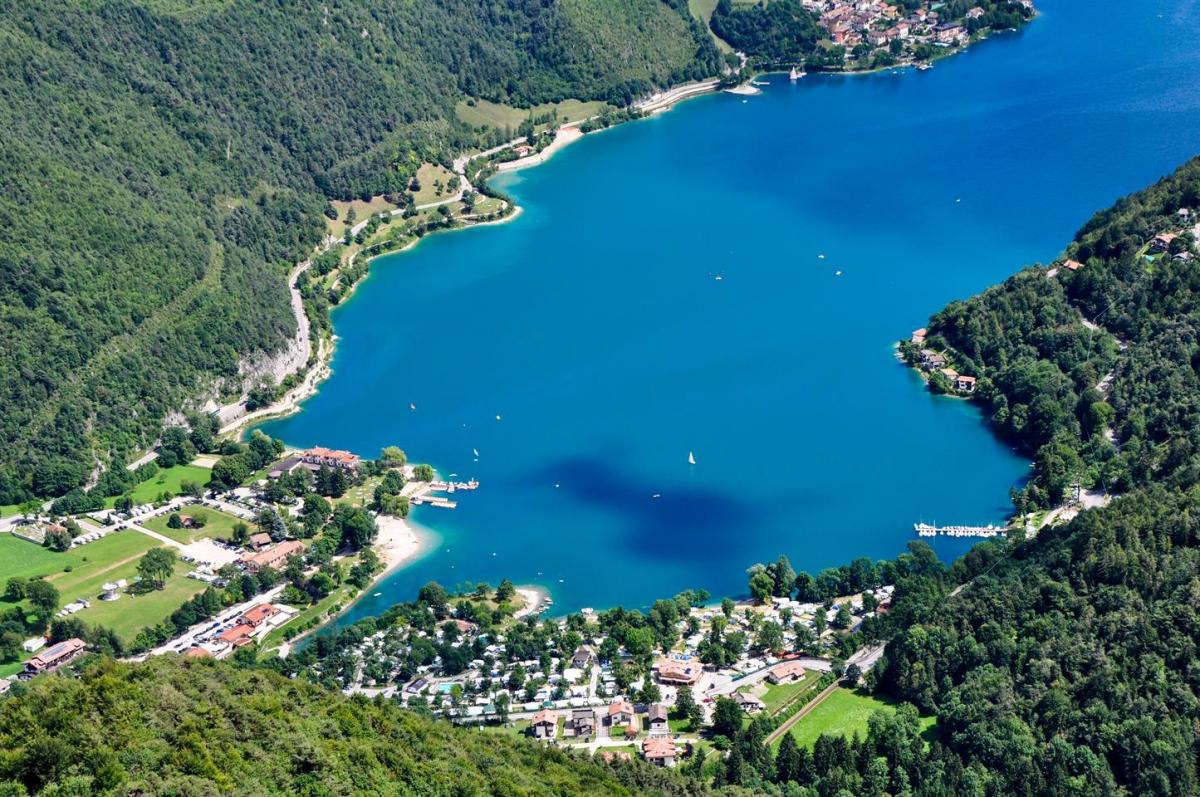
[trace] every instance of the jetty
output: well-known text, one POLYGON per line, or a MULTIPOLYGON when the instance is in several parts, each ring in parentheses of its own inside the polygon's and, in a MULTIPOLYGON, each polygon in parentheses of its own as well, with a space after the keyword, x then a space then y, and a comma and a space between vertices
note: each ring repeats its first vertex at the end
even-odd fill
POLYGON ((993 538, 1003 534, 1007 531, 1006 527, 991 524, 984 526, 954 525, 940 526, 923 523, 914 523, 914 529, 918 535, 923 537, 936 536, 993 538))

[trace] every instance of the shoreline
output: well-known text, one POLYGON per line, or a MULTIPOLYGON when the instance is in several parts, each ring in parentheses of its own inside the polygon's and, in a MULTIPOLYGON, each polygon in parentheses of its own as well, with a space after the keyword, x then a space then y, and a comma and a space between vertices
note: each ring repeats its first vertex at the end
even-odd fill
MULTIPOLYGON (((373 544, 385 567, 371 579, 370 584, 336 613, 312 630, 319 630, 332 624, 385 578, 433 550, 441 539, 433 530, 410 521, 394 518, 382 522, 378 517, 380 536, 373 544)), ((233 433, 238 440, 253 423, 286 417, 299 411, 302 403, 316 394, 322 382, 332 374, 331 364, 337 340, 336 333, 317 340, 316 359, 301 383, 276 402, 234 420, 220 430, 222 434, 233 433)), ((787 71, 760 71, 748 75, 743 83, 724 87, 718 78, 684 84, 665 90, 630 105, 644 119, 669 110, 683 101, 710 94, 758 95, 763 92, 754 82, 756 78, 771 75, 788 75, 787 71)), ((541 152, 496 165, 496 174, 520 170, 544 164, 558 152, 587 135, 579 128, 588 118, 565 123, 555 130, 555 140, 541 152)), ((545 611, 550 597, 550 589, 537 585, 522 585, 516 589, 526 603, 514 616, 520 617, 545 611)), ((905 62, 883 67, 812 74, 851 77, 893 71, 916 71, 917 63, 905 62)), ((501 151, 516 142, 510 142, 491 149, 459 156, 454 163, 455 171, 470 186, 464 170, 474 159, 501 151)), ((500 219, 471 223, 434 232, 454 232, 470 227, 509 223, 520 216, 524 209, 512 200, 512 212, 500 219)), ((368 256, 368 262, 382 256, 400 254, 414 248, 426 236, 421 236, 396 249, 368 256)), ((289 292, 298 297, 295 281, 311 264, 311 257, 289 273, 289 292)), ((947 51, 931 60, 936 62, 960 53, 993 36, 987 36, 947 51)), ((312 257, 328 250, 336 241, 327 238, 312 257)), ((354 284, 343 298, 343 303, 356 292, 366 277, 354 284)), ((311 323, 301 308, 305 329, 311 323)), ((354 263, 357 252, 348 261, 354 263)), ((357 228, 367 225, 365 219, 357 228)))

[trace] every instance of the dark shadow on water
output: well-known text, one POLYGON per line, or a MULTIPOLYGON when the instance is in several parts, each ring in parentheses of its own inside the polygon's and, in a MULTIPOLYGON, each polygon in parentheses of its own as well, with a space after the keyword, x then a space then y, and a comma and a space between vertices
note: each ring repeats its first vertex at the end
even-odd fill
POLYGON ((622 520, 622 547, 644 557, 699 562, 720 560, 727 567, 748 566, 754 562, 741 562, 749 553, 754 536, 741 533, 738 529, 761 529, 767 526, 773 510, 740 500, 730 493, 684 483, 664 484, 659 488, 648 488, 644 480, 632 478, 612 465, 608 458, 575 458, 560 461, 541 469, 522 474, 515 479, 524 484, 555 482, 574 500, 617 516, 622 520))

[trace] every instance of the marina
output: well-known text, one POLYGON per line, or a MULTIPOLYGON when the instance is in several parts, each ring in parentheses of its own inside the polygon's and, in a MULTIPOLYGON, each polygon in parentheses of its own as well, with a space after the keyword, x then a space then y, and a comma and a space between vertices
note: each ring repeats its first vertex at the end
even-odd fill
POLYGON ((939 526, 933 524, 915 523, 914 528, 918 536, 927 537, 943 536, 954 537, 968 537, 991 538, 1005 534, 1008 528, 991 524, 984 526, 957 525, 939 526))

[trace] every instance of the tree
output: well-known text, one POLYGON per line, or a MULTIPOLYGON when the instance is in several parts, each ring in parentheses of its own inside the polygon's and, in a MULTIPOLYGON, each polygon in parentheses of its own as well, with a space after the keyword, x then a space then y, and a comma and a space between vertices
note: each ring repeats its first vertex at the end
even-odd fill
POLYGON ((496 694, 493 703, 495 708, 497 720, 501 724, 506 724, 508 720, 509 705, 510 699, 508 692, 502 691, 496 694))
POLYGON ((31 580, 26 589, 26 597, 34 609, 40 626, 45 627, 59 607, 60 597, 59 592, 54 585, 42 579, 31 580))
POLYGON ((157 589, 164 589, 166 580, 174 573, 177 559, 175 550, 165 547, 148 550, 138 564, 137 570, 142 579, 157 589))
POLYGON ((712 726, 713 734, 727 737, 731 740, 735 739, 741 730, 743 714, 741 709, 735 701, 728 697, 720 696, 716 698, 712 726))
POLYGON ((431 581, 424 585, 420 590, 418 594, 418 601, 427 605, 432 608, 435 614, 439 619, 445 616, 449 600, 449 596, 447 592, 441 585, 436 582, 431 581))
POLYGON ((413 477, 416 481, 427 482, 433 481, 435 475, 432 466, 424 463, 415 466, 413 473, 413 477))
POLYGON ((505 603, 511 600, 515 596, 516 592, 515 588, 512 582, 507 578, 502 580, 496 590, 495 599, 497 603, 505 603))
POLYGON ((751 574, 749 582, 749 588, 752 598, 759 603, 765 603, 772 597, 775 581, 766 571, 760 570, 751 574))
POLYGON ((17 602, 26 598, 29 582, 28 578, 20 576, 14 576, 7 581, 5 590, 4 599, 9 602, 17 602))
POLYGON ((397 468, 402 467, 406 464, 407 460, 405 452, 397 446, 387 446, 382 449, 380 459, 381 464, 389 468, 397 468))
POLYGON ((690 687, 685 685, 678 688, 674 707, 677 717, 688 721, 692 730, 698 730, 703 720, 703 709, 696 701, 690 687))

